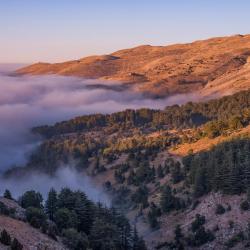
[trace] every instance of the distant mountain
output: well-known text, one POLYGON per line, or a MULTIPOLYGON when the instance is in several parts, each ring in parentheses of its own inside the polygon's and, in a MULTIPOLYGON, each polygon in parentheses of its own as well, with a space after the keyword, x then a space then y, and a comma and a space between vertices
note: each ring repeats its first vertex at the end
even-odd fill
POLYGON ((30 74, 34 75, 47 74, 55 74, 69 76, 75 76, 96 79, 102 79, 134 84, 134 90, 157 97, 164 97, 172 94, 192 92, 198 90, 203 95, 207 95, 216 94, 220 95, 231 94, 240 90, 248 89, 250 85, 250 35, 234 35, 236 36, 214 38, 186 44, 178 44, 167 46, 154 46, 146 45, 118 51, 108 55, 84 57, 78 60, 52 64, 46 63, 37 63, 18 70, 17 74, 30 74))

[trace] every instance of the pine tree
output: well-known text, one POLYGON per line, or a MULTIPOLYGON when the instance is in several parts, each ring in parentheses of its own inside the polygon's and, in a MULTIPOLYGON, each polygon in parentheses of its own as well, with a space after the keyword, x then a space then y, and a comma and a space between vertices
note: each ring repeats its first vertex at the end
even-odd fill
POLYGON ((157 174, 158 178, 163 178, 164 176, 164 174, 163 169, 161 165, 159 165, 157 169, 157 174))
POLYGON ((51 188, 48 194, 48 196, 47 200, 45 204, 45 209, 46 213, 48 216, 50 220, 54 221, 54 217, 57 209, 57 193, 55 189, 53 188, 51 188))
POLYGON ((125 218, 122 214, 118 213, 114 208, 111 210, 112 220, 113 224, 114 224, 117 226, 119 234, 119 240, 120 244, 119 249, 124 250, 130 249, 131 243, 131 227, 129 222, 127 218, 125 218))
POLYGON ((154 229, 158 228, 159 226, 159 222, 157 218, 161 215, 161 210, 152 202, 150 206, 150 209, 147 216, 148 218, 149 223, 151 228, 154 229))
POLYGON ((11 244, 11 250, 22 250, 23 248, 23 246, 15 237, 11 244))
POLYGON ((184 247, 182 241, 181 243, 181 239, 185 236, 182 234, 182 231, 180 225, 177 225, 174 232, 175 236, 175 242, 176 248, 174 249, 183 250, 184 250, 184 247))
POLYGON ((242 175, 240 167, 236 165, 234 165, 231 170, 230 174, 229 183, 230 190, 229 191, 230 194, 239 194, 243 191, 244 187, 243 184, 244 184, 242 180, 242 175))
POLYGON ((166 213, 170 212, 173 208, 174 210, 175 202, 175 198, 172 194, 172 191, 170 186, 166 186, 162 192, 160 202, 161 207, 163 212, 166 213))
POLYGON ((78 191, 76 193, 76 198, 75 205, 74 209, 77 215, 78 219, 78 230, 81 231, 86 232, 84 233, 88 234, 91 228, 93 222, 94 212, 93 204, 88 200, 85 194, 85 193, 78 191))
POLYGON ((4 229, 1 233, 0 238, 0 242, 5 245, 10 245, 11 243, 11 238, 8 232, 4 229))
POLYGON ((175 240, 177 243, 181 241, 179 240, 184 237, 183 236, 180 225, 177 225, 174 232, 175 234, 175 240))
POLYGON ((195 176, 194 189, 194 195, 195 197, 199 197, 203 195, 207 192, 207 188, 206 183, 207 182, 205 173, 205 169, 200 167, 199 167, 197 171, 195 176))
POLYGON ((119 249, 119 235, 117 227, 113 224, 112 223, 108 223, 105 219, 99 219, 99 218, 95 220, 91 229, 90 236, 89 235, 90 242, 90 246, 94 249, 119 249))
POLYGON ((132 250, 147 250, 144 240, 140 237, 139 238, 138 233, 135 225, 133 232, 132 248, 132 250))
POLYGON ((181 181, 182 179, 183 181, 183 175, 181 169, 180 164, 179 162, 175 162, 177 163, 173 165, 175 165, 172 169, 171 174, 172 182, 175 184, 181 181))
POLYGON ((4 198, 12 200, 13 199, 11 193, 8 189, 6 189, 3 196, 4 196, 4 198))

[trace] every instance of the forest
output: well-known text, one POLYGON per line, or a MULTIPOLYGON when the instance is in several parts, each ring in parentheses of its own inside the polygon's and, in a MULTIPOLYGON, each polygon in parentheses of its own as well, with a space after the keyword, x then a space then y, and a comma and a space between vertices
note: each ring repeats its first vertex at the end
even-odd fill
MULTIPOLYGON (((89 200, 85 193, 81 191, 73 191, 68 188, 64 188, 59 192, 52 188, 49 192, 46 200, 44 201, 42 195, 34 190, 26 191, 18 200, 19 205, 25 209, 25 217, 22 219, 33 227, 39 230, 57 242, 61 238, 63 243, 68 249, 77 250, 84 250, 88 249, 99 250, 110 250, 114 249, 129 250, 147 250, 144 241, 138 234, 136 227, 132 227, 127 219, 115 209, 106 207, 99 203, 96 204, 89 200)), ((22 250, 22 245, 16 238, 12 241, 8 232, 4 229, 0 236, 0 242, 7 246, 11 244, 11 249, 16 250, 22 250)), ((0 215, 10 216, 15 217, 15 211, 7 208, 3 202, 0 202, 0 215)), ((6 190, 4 194, 4 198, 13 200, 10 190, 6 190)))
MULTIPOLYGON (((51 233, 49 227, 45 226, 43 222, 48 219, 54 223, 56 228, 52 235, 63 237, 65 244, 72 249, 77 249, 77 243, 86 246, 90 246, 94 249, 145 249, 145 245, 142 239, 138 236, 137 229, 132 227, 124 216, 129 212, 136 211, 136 217, 143 221, 152 233, 165 227, 162 221, 165 217, 173 215, 178 216, 185 212, 195 210, 202 200, 211 193, 220 193, 228 195, 245 195, 238 205, 240 211, 250 211, 250 138, 249 133, 236 134, 240 131, 248 127, 250 123, 250 91, 243 91, 230 96, 199 103, 189 103, 167 107, 163 110, 152 110, 148 109, 128 110, 106 115, 99 114, 77 117, 71 120, 57 123, 52 126, 44 126, 33 128, 33 133, 43 137, 43 141, 31 155, 28 162, 25 166, 11 169, 4 174, 6 178, 33 171, 46 173, 53 176, 60 167, 72 163, 79 172, 87 174, 93 178, 101 176, 102 186, 105 192, 111 195, 113 208, 106 208, 89 200, 84 193, 78 191, 74 192, 66 188, 57 193, 52 189, 44 206, 42 206, 42 197, 36 193, 31 195, 39 196, 39 204, 26 204, 26 193, 19 200, 20 204, 27 209, 27 219, 31 224, 51 233), (224 138, 223 141, 204 150, 196 152, 191 151, 183 157, 177 157, 168 153, 169 149, 174 149, 185 144, 191 144, 203 139, 212 140, 218 137, 224 138), (56 207, 50 211, 49 204, 56 207), (36 216, 43 218, 37 221, 36 216), (103 242, 112 244, 106 246, 103 242), (100 243, 97 238, 103 239, 100 243), (107 235, 102 234, 109 231, 107 235), (69 241, 73 238, 74 242, 69 241)), ((206 218, 198 213, 186 232, 181 225, 175 225, 172 231, 174 237, 171 241, 159 242, 155 249, 183 249, 187 246, 192 247, 198 247, 216 240, 216 232, 207 227, 206 218)), ((216 207, 215 215, 221 216, 230 210, 224 205, 215 203, 216 207)), ((234 245, 242 239, 236 235, 236 242, 233 237, 227 245, 234 245)))
POLYGON ((209 121, 214 120, 227 120, 230 118, 235 116, 240 117, 245 114, 249 115, 250 101, 250 91, 242 91, 230 96, 226 96, 218 99, 214 99, 206 102, 195 103, 189 102, 181 106, 177 105, 169 106, 162 110, 141 109, 137 110, 126 110, 124 111, 106 115, 98 114, 77 117, 71 120, 57 123, 53 126, 42 126, 34 128, 32 132, 40 134, 48 138, 56 135, 79 132, 97 129, 107 127, 112 128, 115 130, 131 128, 144 127, 155 129, 165 128, 169 129, 178 128, 185 128, 196 127, 209 121))

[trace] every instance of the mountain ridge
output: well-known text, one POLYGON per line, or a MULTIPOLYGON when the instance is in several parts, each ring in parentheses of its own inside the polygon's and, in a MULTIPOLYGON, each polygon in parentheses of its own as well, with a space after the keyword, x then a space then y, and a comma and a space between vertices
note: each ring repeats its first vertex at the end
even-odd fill
POLYGON ((249 79, 250 73, 250 35, 235 35, 233 36, 212 38, 205 40, 200 40, 185 44, 178 44, 163 46, 159 46, 143 45, 128 49, 119 50, 110 54, 97 56, 91 56, 65 62, 52 64, 48 63, 37 63, 17 70, 16 74, 26 75, 25 74, 35 75, 54 74, 66 76, 73 76, 94 79, 98 79, 104 81, 118 81, 124 83, 131 83, 135 91, 154 96, 155 97, 165 97, 170 95, 197 91, 202 95, 211 95, 217 93, 221 95, 231 94, 241 90, 249 89, 250 83, 249 79))

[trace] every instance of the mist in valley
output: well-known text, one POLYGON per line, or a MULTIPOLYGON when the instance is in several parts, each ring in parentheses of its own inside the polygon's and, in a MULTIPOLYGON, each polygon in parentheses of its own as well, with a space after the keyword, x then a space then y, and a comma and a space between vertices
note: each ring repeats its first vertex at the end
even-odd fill
POLYGON ((16 200, 20 195, 29 190, 37 190, 46 198, 49 191, 51 187, 55 188, 58 191, 65 187, 69 187, 73 190, 81 190, 85 192, 92 200, 96 202, 100 202, 106 205, 106 206, 110 206, 110 197, 105 193, 101 187, 97 187, 92 181, 91 178, 83 174, 79 174, 75 169, 70 166, 62 166, 53 176, 49 176, 44 174, 39 173, 33 173, 27 176, 19 177, 8 179, 7 180, 0 176, 0 193, 3 193, 5 189, 9 189, 16 200))
MULTIPOLYGON (((24 166, 30 154, 41 142, 41 138, 31 134, 30 129, 35 126, 47 124, 52 124, 58 121, 66 120, 80 115, 96 113, 109 113, 126 109, 134 109, 143 107, 160 109, 168 105, 179 104, 198 98, 194 95, 179 95, 164 99, 156 99, 144 98, 142 94, 137 93, 131 89, 118 83, 109 83, 72 77, 65 77, 52 75, 46 76, 10 76, 9 73, 15 69, 9 66, 0 68, 0 173, 14 166, 24 166)), ((89 197, 97 202, 99 200, 107 203, 108 197, 104 195, 102 190, 96 187, 92 182, 90 178, 77 175, 75 171, 70 167, 63 167, 53 178, 43 175, 30 175, 29 178, 5 180, 1 177, 0 192, 5 188, 9 188, 16 197, 28 189, 34 189, 46 194, 50 187, 54 186, 57 190, 65 186, 75 189, 80 189, 86 192, 89 197)))

